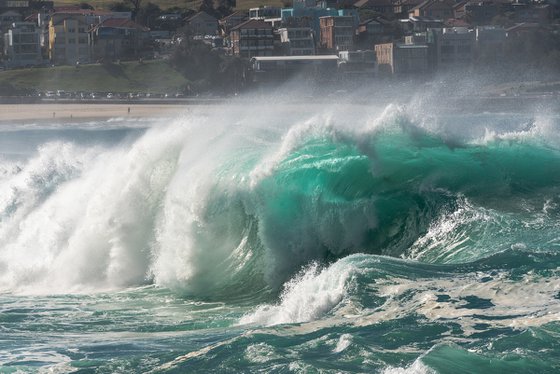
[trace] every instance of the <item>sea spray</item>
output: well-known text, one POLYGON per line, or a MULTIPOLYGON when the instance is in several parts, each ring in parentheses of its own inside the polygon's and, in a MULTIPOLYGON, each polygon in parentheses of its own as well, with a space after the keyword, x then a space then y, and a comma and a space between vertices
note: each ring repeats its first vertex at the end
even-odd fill
POLYGON ((69 130, 62 124, 39 128, 3 127, 0 154, 0 290, 0 364, 9 371, 57 371, 93 370, 99 372, 268 372, 291 371, 355 372, 452 372, 463 371, 556 372, 560 366, 557 339, 560 330, 558 209, 559 145, 554 134, 559 118, 549 113, 440 113, 421 102, 380 107, 339 103, 333 106, 280 104, 258 111, 234 104, 189 114, 172 123, 100 122, 69 130))

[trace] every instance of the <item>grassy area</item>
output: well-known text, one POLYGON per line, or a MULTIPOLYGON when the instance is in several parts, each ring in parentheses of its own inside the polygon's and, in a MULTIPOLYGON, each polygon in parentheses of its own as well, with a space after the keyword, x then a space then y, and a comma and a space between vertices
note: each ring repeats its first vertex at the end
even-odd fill
MULTIPOLYGON (((150 0, 149 2, 158 5, 162 9, 168 9, 173 7, 188 8, 193 8, 194 3, 199 3, 202 1, 184 0, 150 0)), ((83 1, 91 5, 96 9, 108 9, 112 3, 121 2, 118 0, 85 0, 83 1)), ((68 0, 55 0, 55 6, 74 6, 79 5, 82 1, 68 0)), ((143 1, 143 3, 149 3, 147 1, 143 1)))
MULTIPOLYGON (((193 9, 198 9, 202 1, 203 0, 150 0, 150 2, 158 5, 163 10, 175 7, 193 9)), ((242 9, 247 9, 262 6, 271 6, 282 7, 283 5, 281 0, 237 0, 237 10, 242 9)), ((110 5, 119 1, 115 0, 85 0, 82 2, 86 2, 97 9, 108 9, 110 5)), ((67 6, 80 4, 80 2, 73 0, 55 0, 55 6, 67 6)), ((148 1, 144 0, 146 4, 148 1)))
POLYGON ((183 89, 189 83, 184 77, 174 70, 164 61, 148 61, 143 63, 131 62, 109 65, 83 65, 78 68, 70 66, 11 70, 0 72, 0 84, 7 83, 19 89, 35 89, 41 91, 55 90, 78 91, 148 92, 161 93, 172 93, 183 89))

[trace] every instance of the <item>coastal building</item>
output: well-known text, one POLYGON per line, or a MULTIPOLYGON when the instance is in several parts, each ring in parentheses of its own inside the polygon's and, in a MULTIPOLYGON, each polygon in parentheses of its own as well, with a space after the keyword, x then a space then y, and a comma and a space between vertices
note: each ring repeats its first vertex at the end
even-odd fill
MULTIPOLYGON (((469 0, 464 5, 464 17, 468 18, 472 23, 476 25, 480 25, 489 24, 494 18, 500 14, 503 14, 507 10, 504 3, 499 1, 479 0, 469 0)), ((508 1, 507 6, 511 7, 511 3, 508 1)), ((511 11, 514 9, 508 9, 511 11)), ((457 15, 461 15, 459 12, 457 15)))
POLYGON ((22 15, 18 12, 14 11, 6 11, 2 13, 0 13, 0 31, 3 32, 7 31, 11 26, 13 23, 17 22, 21 22, 23 19, 22 15))
POLYGON ((34 23, 26 22, 15 22, 4 35, 4 53, 5 65, 10 68, 17 67, 35 66, 43 63, 43 59, 41 51, 40 40, 41 31, 34 23))
POLYGON ((280 35, 281 42, 285 49, 288 55, 295 56, 315 55, 315 42, 312 29, 308 27, 288 27, 286 28, 281 28, 277 31, 280 35))
POLYGON ((391 43, 384 43, 375 46, 375 50, 379 73, 380 76, 392 75, 409 76, 421 76, 429 72, 428 61, 428 45, 391 43))
POLYGON ((252 8, 249 11, 249 19, 264 20, 281 18, 281 8, 276 7, 262 6, 264 7, 252 8))
POLYGON ((141 57, 149 48, 150 36, 149 29, 140 25, 129 19, 122 19, 112 18, 106 20, 99 24, 94 26, 90 31, 90 38, 92 47, 93 57, 95 61, 103 60, 110 61, 121 59, 128 59, 141 57))
POLYGON ((87 17, 80 13, 56 13, 51 16, 49 23, 49 42, 48 53, 50 61, 55 64, 71 64, 92 62, 92 58, 90 41, 88 32, 90 24, 87 21, 87 17))
POLYGON ((251 67, 253 74, 253 82, 260 84, 270 82, 280 82, 297 77, 303 79, 309 79, 315 81, 325 81, 334 80, 337 75, 337 69, 339 57, 335 55, 318 55, 316 56, 283 56, 261 57, 255 57, 251 59, 251 67))
POLYGON ((423 2, 425 0, 395 0, 394 3, 394 12, 397 17, 401 19, 409 17, 409 14, 410 10, 414 8, 423 2))
POLYGON ((553 7, 549 4, 527 4, 518 2, 514 2, 512 5, 514 17, 517 22, 533 22, 543 24, 549 23, 553 17, 553 7))
POLYGON ((213 36, 217 34, 218 30, 218 20, 214 17, 203 11, 201 11, 193 15, 185 20, 185 25, 188 32, 190 36, 204 36, 209 35, 213 36))
POLYGON ((476 34, 464 27, 453 27, 455 28, 432 29, 428 30, 427 37, 427 41, 433 46, 435 53, 435 64, 438 71, 447 71, 451 70, 464 69, 471 66, 473 61, 475 49, 475 40, 476 34))
POLYGON ((30 8, 31 2, 28 0, 0 0, 0 12, 2 13, 8 11, 12 11, 21 12, 30 8))
POLYGON ((349 16, 329 16, 329 17, 320 17, 320 49, 331 52, 336 51, 351 50, 354 46, 355 27, 353 17, 349 16))
POLYGON ((249 20, 236 26, 230 31, 231 53, 234 55, 249 58, 256 56, 272 56, 274 48, 274 37, 273 28, 266 22, 259 20, 249 20))
POLYGON ((507 37, 505 28, 494 26, 483 26, 475 28, 476 44, 476 54, 478 57, 478 61, 486 64, 491 63, 497 63, 503 57, 504 51, 504 47, 507 37))
POLYGON ((328 8, 329 4, 325 1, 317 1, 295 0, 292 8, 281 8, 281 17, 282 25, 296 27, 311 27, 315 35, 319 36, 321 31, 320 18, 322 17, 349 16, 353 17, 354 28, 357 28, 359 21, 359 15, 357 9, 353 8, 350 6, 339 9, 335 8, 328 8))
POLYGON ((367 49, 373 47, 373 45, 391 41, 393 38, 393 33, 389 21, 379 17, 380 18, 372 18, 365 20, 359 24, 357 31, 356 46, 367 49))
POLYGON ((426 32, 429 28, 443 28, 444 24, 443 20, 438 18, 423 16, 413 16, 405 20, 401 20, 401 24, 403 25, 403 29, 408 31, 412 33, 426 32))
POLYGON ((409 17, 430 17, 444 20, 454 17, 454 8, 455 2, 452 0, 426 0, 416 6, 409 11, 409 17))
POLYGON ((229 36, 232 29, 238 25, 248 20, 248 12, 239 10, 223 18, 218 21, 219 29, 222 36, 229 36))
POLYGON ((377 74, 377 60, 375 51, 371 50, 362 50, 358 51, 345 51, 339 52, 339 61, 338 65, 339 71, 345 78, 356 79, 369 79, 374 78, 377 74))
POLYGON ((394 17, 395 5, 393 0, 359 0, 352 5, 359 10, 367 10, 389 17, 394 17))

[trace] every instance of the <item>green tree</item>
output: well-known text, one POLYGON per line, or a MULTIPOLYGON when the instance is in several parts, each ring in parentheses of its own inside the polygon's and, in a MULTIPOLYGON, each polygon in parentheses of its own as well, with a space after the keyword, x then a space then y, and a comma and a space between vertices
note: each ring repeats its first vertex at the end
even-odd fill
POLYGON ((116 3, 112 3, 109 7, 110 10, 114 12, 132 12, 132 9, 129 4, 127 4, 123 2, 114 2, 116 3))
POLYGON ((156 20, 162 13, 162 11, 158 5, 151 2, 148 2, 146 5, 139 9, 136 15, 135 21, 150 28, 156 25, 156 20))

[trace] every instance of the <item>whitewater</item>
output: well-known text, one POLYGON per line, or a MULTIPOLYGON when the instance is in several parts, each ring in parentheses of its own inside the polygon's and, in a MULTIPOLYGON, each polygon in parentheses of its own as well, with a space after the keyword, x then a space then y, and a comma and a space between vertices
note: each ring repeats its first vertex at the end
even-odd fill
POLYGON ((406 102, 360 103, 350 100, 302 104, 300 99, 245 98, 210 107, 188 107, 179 118, 153 119, 120 118, 82 122, 3 123, 0 129, 0 372, 109 373, 258 372, 331 373, 350 372, 409 373, 556 373, 560 369, 560 114, 542 105, 529 109, 485 112, 442 110, 437 100, 420 95, 406 102))

